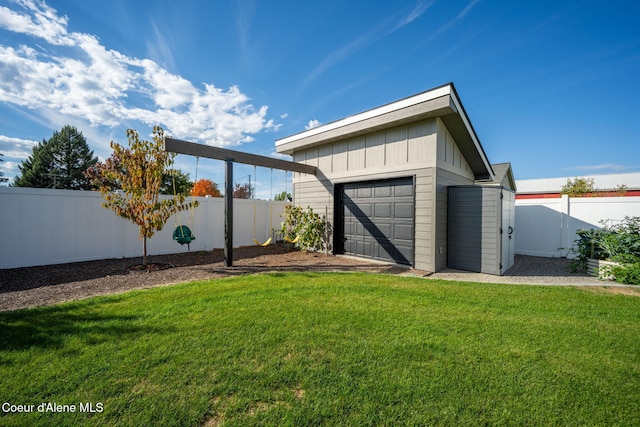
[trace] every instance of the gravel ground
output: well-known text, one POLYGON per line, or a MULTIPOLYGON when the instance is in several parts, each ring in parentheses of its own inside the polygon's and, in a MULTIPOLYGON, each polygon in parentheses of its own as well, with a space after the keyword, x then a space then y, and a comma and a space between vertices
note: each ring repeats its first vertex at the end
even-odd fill
POLYGON ((306 253, 291 249, 288 245, 271 245, 267 247, 234 248, 234 267, 224 268, 224 258, 222 249, 151 257, 151 261, 157 268, 152 271, 136 271, 130 267, 140 263, 141 259, 116 259, 24 268, 0 270, 0 311, 48 305, 100 295, 105 295, 190 281, 275 271, 357 271, 405 275, 437 279, 495 283, 530 284, 573 286, 588 286, 594 289, 640 296, 640 287, 627 286, 598 280, 585 274, 570 272, 568 259, 516 256, 515 265, 505 276, 499 276, 448 269, 432 274, 428 272, 353 257, 306 253))
POLYGON ((431 278, 478 282, 495 283, 528 284, 602 286, 616 283, 604 282, 584 273, 572 273, 570 266, 570 261, 565 258, 547 258, 517 255, 513 267, 503 276, 469 272, 451 269, 445 269, 431 275, 431 278))

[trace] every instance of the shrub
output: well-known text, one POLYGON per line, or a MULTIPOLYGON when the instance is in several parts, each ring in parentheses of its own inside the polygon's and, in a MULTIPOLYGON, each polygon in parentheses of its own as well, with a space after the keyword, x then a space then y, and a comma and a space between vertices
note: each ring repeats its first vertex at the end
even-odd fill
POLYGON ((324 217, 320 217, 317 213, 314 213, 312 208, 308 207, 306 211, 298 206, 288 205, 285 207, 284 218, 281 228, 284 237, 290 241, 297 240, 296 244, 300 249, 308 251, 319 251, 324 248, 325 242, 326 221, 324 217))
POLYGON ((576 231, 579 237, 572 250, 578 256, 572 263, 572 269, 586 269, 587 258, 602 259, 607 259, 617 262, 618 266, 606 267, 606 273, 612 275, 617 282, 629 284, 640 284, 640 217, 626 217, 618 224, 609 225, 605 221, 601 221, 603 228, 599 230, 589 230, 583 229, 576 231))
POLYGON ((610 268, 611 273, 614 277, 616 282, 625 284, 640 285, 640 261, 635 262, 627 264, 623 264, 616 266, 610 268))

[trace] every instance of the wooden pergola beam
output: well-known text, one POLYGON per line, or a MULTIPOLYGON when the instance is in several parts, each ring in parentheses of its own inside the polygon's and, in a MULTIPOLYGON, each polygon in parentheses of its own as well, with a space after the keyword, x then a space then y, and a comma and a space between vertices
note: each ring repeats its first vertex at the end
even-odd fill
POLYGON ((170 152, 220 160, 225 161, 225 237, 224 260, 226 267, 232 267, 233 263, 233 162, 270 168, 316 175, 317 168, 313 166, 238 151, 209 146, 191 142, 179 140, 167 137, 164 142, 164 146, 165 150, 170 152))
POLYGON ((176 153, 189 155, 226 161, 230 159, 234 162, 282 170, 298 172, 315 175, 318 169, 314 166, 258 155, 196 143, 174 139, 167 137, 165 140, 165 150, 176 153))

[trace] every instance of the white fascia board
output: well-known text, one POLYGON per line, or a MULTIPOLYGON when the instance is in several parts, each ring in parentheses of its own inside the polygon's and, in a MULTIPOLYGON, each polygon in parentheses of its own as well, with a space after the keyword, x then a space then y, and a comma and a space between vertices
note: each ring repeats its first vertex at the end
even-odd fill
MULTIPOLYGON (((444 96, 454 94, 450 83, 443 86, 406 98, 363 112, 304 131, 275 141, 276 147, 284 144, 332 130, 379 116, 387 113, 405 108, 444 96)), ((461 106, 456 102, 456 108, 461 106)), ((477 141, 474 138, 474 142, 478 145, 477 141)), ((465 123, 469 128, 468 124, 465 119, 465 123)))

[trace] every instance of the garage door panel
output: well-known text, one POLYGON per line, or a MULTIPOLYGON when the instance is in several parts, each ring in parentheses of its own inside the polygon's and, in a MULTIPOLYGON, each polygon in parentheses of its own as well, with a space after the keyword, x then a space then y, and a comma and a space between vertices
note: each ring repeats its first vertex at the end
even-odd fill
POLYGON ((406 183, 400 183, 394 186, 395 193, 395 197, 413 197, 414 188, 413 187, 413 182, 408 182, 406 183))
POLYGON ((361 254, 368 257, 374 257, 373 250, 373 244, 371 241, 365 240, 359 240, 357 241, 356 242, 356 250, 358 254, 361 254))
POLYGON ((405 264, 413 264, 414 240, 414 201, 413 178, 402 178, 404 179, 344 184, 342 193, 343 213, 343 237, 345 253, 405 264))
POLYGON ((345 221, 344 226, 344 234, 347 235, 354 235, 356 231, 356 223, 354 222, 348 221, 350 222, 345 221))
POLYGON ((373 237, 380 238, 388 238, 392 236, 392 224, 390 223, 377 223, 375 228, 374 229, 373 237))
POLYGON ((375 219, 381 218, 390 219, 392 216, 392 204, 390 203, 375 203, 374 208, 374 215, 375 219))
POLYGON ((372 217, 373 213, 373 203, 361 203, 363 204, 358 204, 356 208, 356 217, 361 218, 368 218, 372 217))
POLYGON ((408 261, 413 259, 413 246, 411 245, 396 245, 395 247, 397 251, 395 257, 399 259, 404 259, 408 261))
POLYGON ((348 199, 352 199, 356 197, 356 188, 354 187, 349 188, 345 187, 344 190, 344 195, 347 196, 348 199))
POLYGON ((356 250, 356 248, 354 244, 354 241, 350 239, 345 239, 344 242, 344 249, 345 253, 354 253, 356 250))
POLYGON ((372 198, 373 196, 373 188, 372 188, 368 186, 361 186, 363 187, 358 187, 356 191, 356 198, 360 199, 367 198, 372 198))
POLYGON ((379 246, 379 252, 377 257, 375 258, 386 261, 395 262, 395 254, 396 252, 393 246, 381 246, 383 245, 379 246))
MULTIPOLYGON (((393 235, 396 240, 412 241, 414 237, 413 232, 413 226, 409 224, 393 224, 393 235)), ((391 233, 387 234, 390 235, 391 233)))
POLYGON ((394 215, 395 218, 413 219, 414 213, 414 207, 413 202, 409 203, 410 202, 395 202, 394 205, 395 214, 394 215))
POLYGON ((374 188, 374 194, 376 199, 382 198, 391 197, 393 193, 393 189, 391 186, 385 185, 376 185, 374 188))
POLYGON ((352 203, 348 203, 345 207, 345 217, 362 218, 367 219, 373 216, 373 203, 364 203, 360 204, 352 203))

